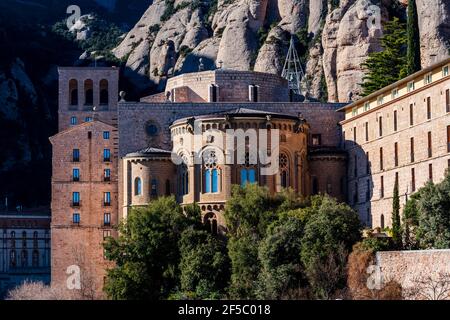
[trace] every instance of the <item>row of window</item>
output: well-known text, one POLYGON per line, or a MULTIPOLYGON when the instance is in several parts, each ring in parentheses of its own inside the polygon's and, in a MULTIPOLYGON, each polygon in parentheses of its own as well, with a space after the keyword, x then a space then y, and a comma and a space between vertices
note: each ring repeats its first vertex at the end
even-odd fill
MULTIPOLYGON (((10 234, 11 248, 15 248, 16 246, 16 232, 12 230, 10 234)), ((37 231, 34 231, 32 241, 33 239, 33 247, 36 248, 38 247, 38 240, 39 240, 37 231)), ((23 231, 22 234, 22 247, 27 247, 27 242, 28 240, 26 231, 23 231)))
MULTIPOLYGON (((103 221, 103 225, 106 226, 110 226, 111 224, 111 213, 104 213, 103 221)), ((72 214, 72 222, 75 224, 80 224, 81 220, 81 216, 79 212, 76 212, 72 214)))
MULTIPOLYGON (((426 114, 427 120, 432 119, 432 106, 431 97, 427 97, 426 101, 427 109, 427 116, 426 114)), ((384 133, 383 130, 383 116, 377 116, 378 128, 378 137, 382 137, 384 133)), ((410 103, 409 108, 409 125, 412 126, 414 125, 414 105, 410 103)), ((393 116, 393 130, 394 132, 398 131, 398 111, 394 109, 393 116)), ((364 138, 365 142, 368 142, 370 138, 369 135, 370 130, 369 129, 369 122, 365 122, 363 125, 364 129, 364 138)), ((449 113, 450 111, 450 89, 446 89, 446 112, 449 113)), ((357 130, 356 125, 353 129, 353 142, 356 143, 358 139, 357 130)), ((343 136, 345 144, 345 131, 343 136)))
MULTIPOLYGON (((424 76, 424 84, 427 85, 431 84, 433 81, 432 73, 429 73, 424 76)), ((409 93, 413 92, 416 88, 415 83, 415 81, 411 81, 407 83, 407 92, 409 93)), ((391 99, 393 100, 398 98, 399 96, 399 90, 398 88, 394 88, 391 92, 391 99)), ((449 67, 448 65, 442 68, 442 76, 445 77, 449 75, 449 67)), ((384 96, 380 95, 377 99, 377 106, 383 105, 384 101, 384 96)), ((364 112, 370 110, 370 102, 366 102, 364 105, 364 112)), ((352 109, 352 116, 354 116, 358 115, 358 108, 356 107, 352 109)), ((447 104, 448 106, 448 102, 447 100, 447 104)))
MULTIPOLYGON (((432 133, 431 131, 427 133, 427 157, 429 158, 433 157, 433 152, 432 133)), ((410 137, 410 163, 414 163, 416 161, 415 150, 415 141, 414 137, 410 137)), ((393 154, 394 158, 394 167, 399 167, 399 147, 398 142, 394 142, 394 150, 393 154)), ((385 169, 384 164, 384 147, 379 147, 379 170, 382 171, 385 169)), ((358 156, 354 154, 353 167, 353 173, 354 177, 358 177, 359 174, 358 169, 358 156)), ((366 165, 366 170, 365 174, 371 174, 371 168, 370 155, 367 151, 365 155, 366 165)), ((450 152, 450 126, 447 126, 447 152, 450 152)))
MULTIPOLYGON (((77 182, 81 181, 80 180, 80 169, 78 168, 73 168, 72 173, 72 181, 77 182)), ((108 182, 106 181, 111 181, 111 169, 104 169, 103 172, 103 181, 108 182)))
MULTIPOLYGON (((81 206, 81 203, 80 192, 73 192, 72 195, 72 205, 73 207, 77 207, 81 206)), ((111 193, 109 192, 104 192, 103 195, 103 205, 106 206, 110 206, 111 204, 111 193)))
MULTIPOLYGON (((407 189, 407 191, 412 193, 417 190, 416 185, 416 172, 415 168, 410 168, 410 184, 407 189)), ((355 181, 353 196, 353 203, 355 204, 360 202, 359 195, 359 183, 355 181)), ((385 182, 384 177, 382 174, 380 177, 380 181, 379 198, 381 199, 385 197, 385 182)), ((365 201, 368 202, 372 199, 371 188, 372 188, 370 179, 368 179, 366 183, 366 197, 365 201)), ((428 167, 428 180, 433 182, 433 164, 429 162, 428 167)), ((395 181, 398 182, 399 180, 399 174, 397 171, 395 174, 395 181)), ((448 160, 448 166, 450 169, 450 160, 448 160)))
MULTIPOLYGON (((103 162, 111 162, 111 153, 110 149, 104 149, 103 152, 103 162)), ((80 162, 80 150, 78 149, 73 149, 72 156, 72 162, 80 162)))
MULTIPOLYGON (((27 267, 29 266, 28 255, 28 251, 26 250, 22 250, 20 254, 20 266, 23 267, 27 267)), ((10 253, 10 267, 14 268, 19 266, 17 259, 17 254, 16 250, 11 250, 10 253)), ((33 250, 32 253, 32 257, 31 266, 34 267, 39 267, 39 250, 33 250)))
MULTIPOLYGON (((142 187, 142 180, 140 177, 136 177, 134 181, 134 195, 136 196, 140 196, 143 194, 142 187)), ((158 196, 158 180, 156 179, 151 179, 150 188, 150 194, 153 198, 158 196)), ((171 185, 170 180, 166 180, 166 196, 169 196, 171 193, 171 185)))
MULTIPOLYGON (((93 105, 94 101, 93 81, 90 79, 84 80, 84 105, 93 105)), ((75 106, 79 105, 78 94, 78 81, 75 79, 71 79, 69 82, 69 103, 71 106, 75 106)), ((99 96, 99 100, 101 105, 106 105, 109 103, 108 80, 104 79, 100 81, 99 86, 100 92, 99 96)))

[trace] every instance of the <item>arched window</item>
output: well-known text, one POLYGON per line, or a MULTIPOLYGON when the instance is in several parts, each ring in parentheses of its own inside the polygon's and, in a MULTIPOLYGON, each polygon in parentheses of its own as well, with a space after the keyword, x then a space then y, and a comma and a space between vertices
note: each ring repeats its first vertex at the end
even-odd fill
POLYGON ((204 193, 216 193, 220 191, 220 181, 221 177, 220 172, 220 167, 218 167, 215 151, 208 151, 203 154, 204 168, 204 181, 203 179, 204 187, 204 193))
POLYGON ((135 196, 140 196, 142 193, 142 182, 141 178, 137 177, 135 179, 134 191, 135 189, 135 196))
POLYGON ((189 193, 189 174, 187 165, 184 163, 178 167, 178 192, 181 196, 185 195, 189 193))
POLYGON ((93 82, 91 79, 87 79, 84 83, 85 101, 85 103, 84 104, 89 106, 92 105, 93 105, 93 82))
POLYGON ((10 266, 12 267, 16 267, 17 263, 16 251, 15 250, 11 250, 10 253, 10 266))
POLYGON ((244 167, 240 170, 241 186, 242 187, 249 183, 252 184, 257 182, 256 175, 256 169, 254 165, 250 164, 250 157, 248 151, 245 156, 245 162, 244 167))
POLYGON ((38 250, 34 250, 32 254, 32 266, 35 267, 39 267, 39 252, 38 250))
POLYGON ((283 153, 281 153, 279 159, 280 179, 280 184, 282 188, 287 188, 290 186, 289 179, 289 159, 287 155, 283 153))
POLYGON ((109 102, 109 96, 108 85, 108 81, 105 79, 104 79, 100 81, 100 104, 103 105, 107 105, 109 102))
POLYGON ((23 267, 27 267, 28 265, 28 254, 27 250, 22 250, 21 253, 21 266, 23 267))
POLYGON ((318 180, 317 177, 312 177, 312 193, 313 195, 317 195, 319 192, 318 180))
POLYGON ((204 217, 204 222, 206 229, 212 233, 212 234, 217 235, 218 231, 217 219, 215 214, 211 212, 208 212, 204 217))
POLYGON ((385 221, 384 214, 381 214, 380 223, 381 229, 384 229, 385 227, 385 221))
POLYGON ((75 106, 78 105, 78 81, 75 79, 71 79, 69 82, 69 102, 71 106, 75 106))

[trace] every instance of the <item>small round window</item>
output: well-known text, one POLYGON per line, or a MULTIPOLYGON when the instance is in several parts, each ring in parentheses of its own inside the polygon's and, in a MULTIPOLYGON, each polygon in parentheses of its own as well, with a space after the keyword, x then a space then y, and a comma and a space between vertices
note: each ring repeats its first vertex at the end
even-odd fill
POLYGON ((159 130, 157 125, 154 123, 150 121, 151 122, 147 122, 146 127, 146 131, 147 135, 152 136, 154 136, 158 135, 159 130))

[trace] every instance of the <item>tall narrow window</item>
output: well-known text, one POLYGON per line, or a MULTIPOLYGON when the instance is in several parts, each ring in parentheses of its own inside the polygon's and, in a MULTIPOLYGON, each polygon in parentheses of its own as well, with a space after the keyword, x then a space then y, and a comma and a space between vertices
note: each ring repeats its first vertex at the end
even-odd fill
POLYGON ((413 126, 414 124, 414 106, 415 105, 411 104, 409 106, 409 112, 410 122, 410 126, 413 126))
POLYGON ((379 137, 382 137, 383 135, 383 119, 381 115, 379 118, 379 137))
POLYGON ((380 160, 379 158, 380 164, 380 170, 384 170, 383 155, 383 148, 380 148, 379 156, 380 160))
POLYGON ((207 169, 205 172, 205 193, 210 193, 211 191, 211 186, 210 182, 211 178, 211 170, 207 169))
POLYGON ((394 161, 396 168, 398 165, 398 145, 397 141, 394 145, 394 161))
POLYGON ((73 171, 73 181, 75 182, 80 181, 80 170, 78 168, 74 168, 73 171))
POLYGON ((212 169, 212 171, 211 175, 212 175, 211 179, 211 183, 212 187, 211 188, 213 193, 219 192, 218 191, 218 170, 216 169, 212 169))
POLYGON ((380 198, 384 198, 384 178, 382 175, 380 178, 380 198))
POLYGON ((79 162, 80 160, 80 150, 78 149, 73 149, 72 160, 74 162, 79 162))
POLYGON ((109 102, 109 96, 108 81, 105 79, 104 79, 100 81, 100 104, 103 105, 107 105, 109 102))
POLYGON ((357 130, 356 125, 353 129, 353 140, 356 145, 357 142, 357 130))
POLYGON ((365 125, 365 140, 366 142, 369 141, 369 122, 366 122, 365 125))
POLYGON ((72 217, 72 222, 75 224, 79 224, 80 222, 80 214, 78 213, 74 213, 72 217))
POLYGON ((72 205, 75 206, 79 206, 80 204, 80 193, 78 192, 73 192, 72 195, 72 205))
POLYGON ((183 163, 177 168, 178 172, 178 191, 179 195, 183 196, 189 193, 189 177, 187 164, 183 163))
POLYGON ((429 131, 427 135, 428 139, 427 137, 428 143, 428 157, 431 158, 432 156, 432 133, 430 132, 429 131))
POLYGON ((76 125, 77 123, 77 117, 73 116, 72 118, 71 116, 70 124, 72 125, 76 125))
POLYGON ((450 113, 450 89, 447 89, 445 93, 446 109, 447 114, 449 111, 450 113))
POLYGON ((247 184, 248 175, 247 170, 248 169, 242 169, 240 170, 241 183, 240 183, 242 188, 243 187, 247 184))
POLYGON ((110 226, 111 222, 111 214, 109 213, 104 213, 104 226, 110 226))
POLYGON ((413 162, 415 161, 415 148, 414 137, 411 137, 410 140, 410 161, 413 162))
POLYGON ((369 167, 371 167, 369 155, 369 152, 366 152, 366 173, 368 176, 371 172, 371 168, 369 167))
POLYGON ((85 101, 85 105, 89 106, 93 105, 93 81, 89 79, 87 81, 86 79, 84 83, 85 101))
POLYGON ((212 84, 209 87, 209 102, 218 102, 218 87, 216 85, 212 84))
POLYGON ((355 155, 354 158, 354 176, 357 177, 358 177, 358 162, 357 155, 355 155))
POLYGON ((37 250, 33 250, 32 257, 32 267, 39 267, 39 251, 37 250))
POLYGON ((28 251, 26 250, 22 250, 21 253, 21 266, 23 267, 27 267, 28 265, 28 251))
POLYGON ((429 181, 433 182, 433 166, 430 162, 429 167, 429 181))
POLYGON ((384 229, 385 227, 385 219, 383 214, 381 214, 380 221, 380 225, 381 229, 384 229))
POLYGON ((135 196, 139 196, 142 195, 142 182, 141 178, 137 177, 135 179, 135 187, 134 185, 135 192, 135 196))
POLYGON ((290 168, 289 163, 289 159, 287 155, 283 153, 281 153, 279 158, 280 174, 280 184, 282 188, 287 188, 290 186, 289 179, 289 172, 290 168))
POLYGON ((450 152, 450 126, 447 126, 447 151, 450 152))
POLYGON ((415 192, 416 188, 415 170, 415 169, 416 168, 411 168, 411 191, 414 192, 415 192))
POLYGON ((104 131, 103 134, 103 139, 105 140, 109 140, 110 138, 110 132, 108 131, 104 131))
POLYGON ((110 206, 111 204, 111 193, 109 192, 104 192, 104 206, 110 206))
POLYGON ((69 82, 69 87, 70 101, 69 101, 71 106, 77 106, 78 104, 78 81, 75 79, 71 79, 69 82))
POLYGON ((250 85, 249 88, 249 101, 252 102, 258 102, 259 92, 258 92, 259 87, 255 85, 250 85))
POLYGON ((393 122, 394 120, 394 131, 397 131, 398 127, 397 111, 396 109, 394 112, 394 116, 392 117, 394 117, 393 122))
POLYGON ((111 154, 110 149, 104 149, 103 154, 103 161, 106 162, 110 162, 111 160, 111 154))
POLYGON ((104 169, 104 181, 110 181, 111 179, 111 170, 109 169, 104 169))
POLYGON ((11 250, 10 253, 10 267, 12 267, 12 268, 16 267, 17 263, 16 251, 15 250, 11 250))
POLYGON ((430 120, 432 116, 431 101, 431 97, 427 97, 426 102, 427 100, 427 119, 430 120))

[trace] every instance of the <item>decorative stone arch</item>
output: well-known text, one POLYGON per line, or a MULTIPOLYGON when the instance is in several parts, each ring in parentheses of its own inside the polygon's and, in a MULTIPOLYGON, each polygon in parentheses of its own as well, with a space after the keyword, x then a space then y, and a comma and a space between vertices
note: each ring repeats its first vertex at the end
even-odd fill
POLYGON ((76 79, 73 79, 69 80, 69 92, 68 90, 69 96, 69 105, 73 106, 77 106, 79 104, 78 97, 78 82, 76 79))
POLYGON ((109 85, 108 80, 104 79, 102 79, 99 84, 100 92, 100 97, 99 102, 100 100, 100 105, 108 105, 109 101, 109 85))
POLYGON ((213 235, 217 235, 218 233, 218 225, 217 218, 216 214, 212 212, 209 212, 204 215, 203 222, 207 230, 213 234, 213 235))
POLYGON ((86 79, 84 82, 84 105, 89 106, 93 105, 94 104, 93 81, 92 79, 86 79))

